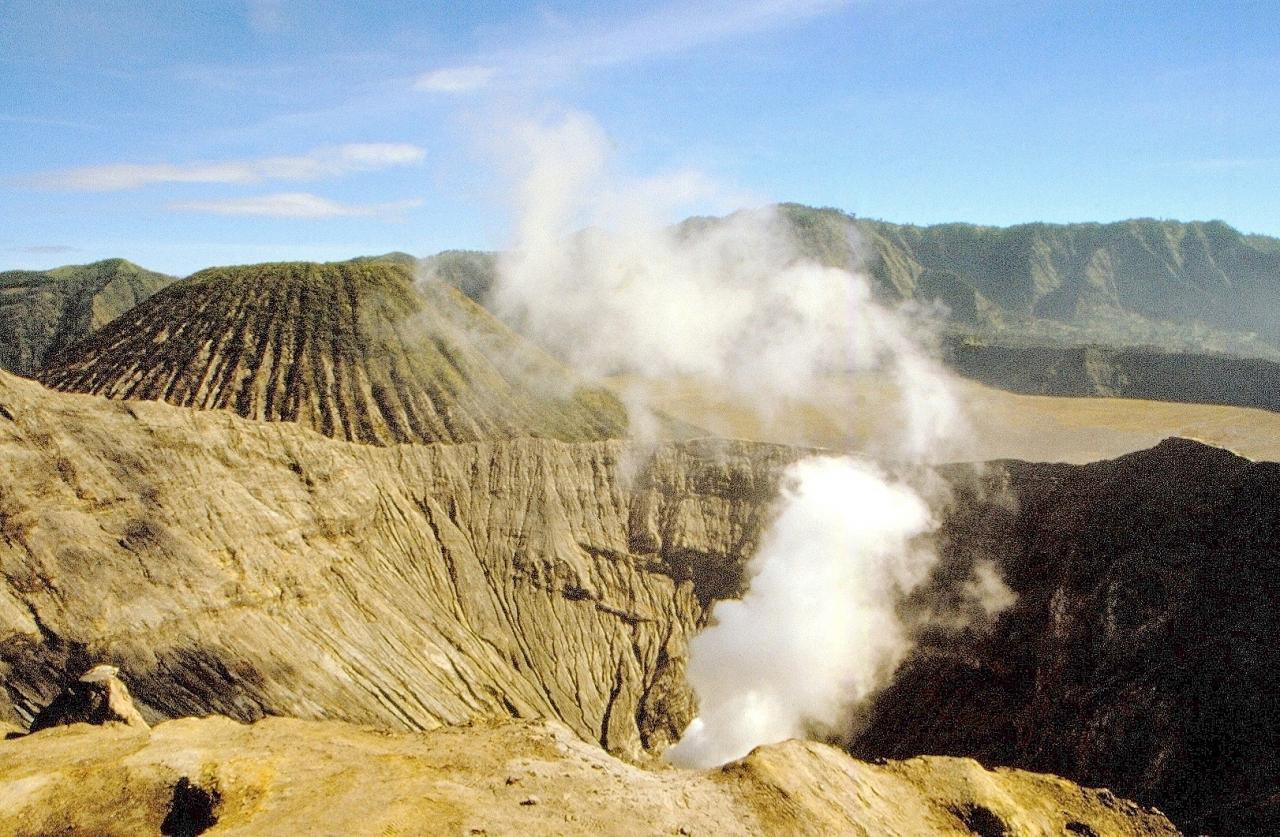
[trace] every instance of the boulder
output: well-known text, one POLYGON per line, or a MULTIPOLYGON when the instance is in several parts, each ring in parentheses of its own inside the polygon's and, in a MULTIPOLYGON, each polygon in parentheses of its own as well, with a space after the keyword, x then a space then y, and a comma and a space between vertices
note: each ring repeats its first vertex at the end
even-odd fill
POLYGON ((117 677, 118 667, 100 663, 91 668, 75 681, 68 684, 60 694, 32 720, 31 732, 57 726, 84 723, 98 725, 117 723, 148 730, 149 726, 135 707, 125 684, 117 677))

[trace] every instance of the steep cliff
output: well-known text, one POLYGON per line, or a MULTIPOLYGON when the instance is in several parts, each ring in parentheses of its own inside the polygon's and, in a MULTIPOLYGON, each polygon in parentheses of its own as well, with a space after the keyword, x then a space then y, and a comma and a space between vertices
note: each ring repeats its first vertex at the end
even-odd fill
POLYGON ((1105 396, 1250 407, 1280 412, 1280 363, 1260 358, 1248 358, 1219 354, 1166 352, 1138 348, 1017 344, 961 338, 946 341, 944 359, 947 365, 964 377, 1017 393, 1038 395, 1105 396))
POLYGON ((88 335, 174 281, 174 277, 148 271, 122 259, 112 259, 86 265, 61 267, 46 271, 0 271, 0 367, 29 377, 49 358, 71 343, 88 335))
POLYGON ((1101 785, 1158 806, 1191 833, 1273 834, 1280 830, 1280 736, 1279 621, 1274 603, 1280 593, 1280 464, 1247 460, 1187 440, 1169 440, 1153 449, 1086 466, 995 463, 975 480, 952 479, 957 494, 943 533, 944 579, 979 556, 993 557, 1018 598, 989 633, 925 633, 921 649, 878 701, 869 724, 852 749, 862 756, 902 757, 923 753, 952 754, 1062 775, 1084 784, 1101 785))
POLYGON ((742 555, 751 548, 786 449, 710 443, 660 448, 649 458, 619 442, 570 445, 546 440, 382 448, 330 440, 293 424, 247 422, 228 413, 65 395, 4 374, 0 379, 0 567, 1 718, 25 721, 51 698, 67 671, 105 660, 131 673, 134 694, 148 719, 216 711, 246 720, 267 714, 333 718, 411 729, 482 716, 545 716, 561 719, 584 738, 626 753, 665 747, 692 717, 691 697, 682 675, 686 638, 704 616, 703 602, 736 586, 742 555))

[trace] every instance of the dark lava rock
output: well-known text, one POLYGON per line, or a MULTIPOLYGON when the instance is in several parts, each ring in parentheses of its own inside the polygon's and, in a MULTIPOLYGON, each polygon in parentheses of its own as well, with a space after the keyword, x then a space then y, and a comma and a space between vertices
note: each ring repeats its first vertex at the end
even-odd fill
POLYGON ((1280 834, 1280 646, 1280 615, 1280 463, 1254 462, 1189 440, 1170 439, 1147 451, 1084 466, 1003 462, 970 474, 952 473, 958 496, 942 534, 943 564, 993 557, 1018 598, 988 633, 925 636, 890 688, 878 698, 851 750, 862 757, 946 754, 1061 775, 1086 786, 1101 786, 1161 809, 1189 833, 1280 834))

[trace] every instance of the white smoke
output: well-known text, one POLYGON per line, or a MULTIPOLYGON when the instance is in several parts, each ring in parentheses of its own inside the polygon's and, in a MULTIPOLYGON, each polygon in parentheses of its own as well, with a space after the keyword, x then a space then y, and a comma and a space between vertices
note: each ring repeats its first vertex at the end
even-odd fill
POLYGON ((908 338, 909 327, 901 315, 874 302, 866 278, 800 258, 792 234, 772 207, 741 211, 715 222, 672 227, 667 221, 682 207, 724 197, 705 177, 689 172, 642 180, 622 178, 609 171, 606 138, 594 121, 573 114, 557 125, 520 125, 522 171, 517 239, 500 260, 500 278, 489 300, 503 316, 568 361, 578 372, 599 378, 626 372, 645 380, 688 378, 725 388, 765 416, 786 400, 799 400, 815 391, 822 373, 885 370, 898 382, 906 418, 895 451, 915 458, 936 447, 960 412, 939 367, 908 338))
MULTIPOLYGON (((500 277, 490 300, 502 315, 588 376, 603 377, 625 372, 644 380, 689 379, 728 390, 764 415, 783 402, 808 396, 832 373, 877 372, 895 380, 903 420, 878 451, 911 462, 924 462, 957 434, 959 409, 941 367, 913 339, 911 318, 876 302, 866 277, 803 259, 791 232, 774 209, 739 211, 725 219, 668 226, 677 209, 720 196, 708 179, 692 173, 638 180, 617 177, 609 168, 608 142, 596 122, 575 113, 555 124, 523 124, 512 133, 520 139, 517 240, 500 261, 500 277)), ((741 756, 758 744, 836 727, 851 707, 884 685, 911 643, 895 609, 900 599, 926 578, 936 558, 915 541, 935 525, 928 505, 916 491, 863 458, 819 456, 796 463, 787 472, 775 520, 748 568, 749 588, 742 600, 717 603, 713 622, 692 644, 688 672, 702 711, 670 756, 683 764, 708 765, 741 756)))
POLYGON ((967 597, 975 603, 987 617, 992 617, 1011 607, 1016 600, 1016 594, 1010 589, 1001 576, 994 562, 986 557, 975 562, 971 579, 965 583, 963 589, 967 597))
POLYGON ((922 582, 934 563, 932 554, 914 547, 911 540, 933 527, 930 509, 911 488, 891 480, 872 464, 844 458, 815 457, 795 463, 786 473, 780 513, 748 567, 750 587, 742 600, 717 603, 715 626, 692 639, 687 672, 701 703, 701 714, 667 755, 673 762, 697 766, 715 765, 743 755, 756 745, 833 729, 847 710, 884 684, 910 645, 892 606, 902 594, 922 582))

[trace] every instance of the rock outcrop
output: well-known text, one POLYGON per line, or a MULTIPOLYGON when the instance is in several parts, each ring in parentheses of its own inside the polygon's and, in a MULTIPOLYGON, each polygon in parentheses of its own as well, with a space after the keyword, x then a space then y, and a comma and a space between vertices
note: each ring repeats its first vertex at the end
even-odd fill
POLYGON ((929 634, 876 706, 870 724, 852 748, 856 755, 900 758, 923 753, 960 755, 1057 774, 1157 805, 1188 832, 1232 835, 1280 833, 1280 646, 1280 620, 1275 606, 1280 590, 1280 464, 1247 460, 1188 440, 1171 439, 1150 450, 1086 466, 996 462, 976 481, 953 480, 957 496, 943 530, 944 568, 963 566, 977 554, 995 558, 1018 599, 987 634, 929 634))
POLYGON ((110 723, 118 723, 147 730, 148 725, 134 706, 127 687, 117 676, 118 667, 100 663, 69 684, 56 698, 32 719, 31 732, 52 727, 80 723, 99 725, 110 723))
POLYGON ((230 409, 250 419, 294 422, 335 438, 380 445, 413 442, 463 442, 531 436, 578 442, 624 436, 628 421, 620 401, 604 390, 581 387, 569 370, 515 334, 452 287, 436 280, 417 283, 402 264, 372 259, 364 262, 271 264, 203 270, 137 306, 88 339, 76 343, 39 371, 38 378, 53 388, 133 400, 159 400, 185 407, 230 409))
POLYGON ((1157 812, 1059 779, 1011 770, 987 770, 968 759, 926 758, 876 765, 857 762, 830 747, 794 741, 758 749, 743 760, 712 771, 644 769, 614 759, 555 722, 493 722, 416 734, 389 734, 332 722, 267 719, 248 726, 217 717, 168 721, 144 736, 126 728, 65 728, 0 743, 0 831, 9 834, 90 833, 104 835, 165 834, 674 834, 689 835, 808 834, 1047 834, 1170 837, 1178 832, 1157 812))
POLYGON ((45 271, 0 271, 0 368, 29 377, 47 361, 68 345, 100 329, 110 321, 174 281, 174 277, 149 271, 122 259, 112 259, 85 265, 61 267, 45 271))
POLYGON ((704 618, 706 601, 737 589, 743 555, 750 551, 771 497, 776 470, 796 453, 780 447, 709 443, 661 447, 649 457, 620 441, 571 445, 544 440, 385 448, 334 441, 291 424, 245 421, 229 413, 53 393, 32 382, 0 374, 0 667, 0 718, 25 722, 58 691, 66 674, 107 658, 129 672, 131 692, 148 719, 218 712, 249 721, 268 714, 334 718, 408 730, 482 717, 543 716, 561 719, 582 737, 626 753, 663 749, 694 714, 683 671, 687 637, 704 618))

